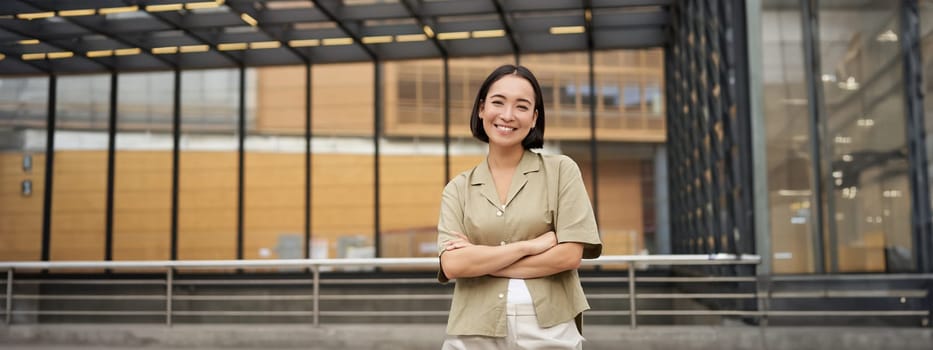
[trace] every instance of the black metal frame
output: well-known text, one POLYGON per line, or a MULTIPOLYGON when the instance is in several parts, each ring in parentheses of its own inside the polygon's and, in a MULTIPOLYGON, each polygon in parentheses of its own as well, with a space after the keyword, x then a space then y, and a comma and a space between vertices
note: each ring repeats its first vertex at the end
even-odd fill
POLYGON ((312 161, 311 157, 312 113, 312 97, 311 93, 312 77, 312 64, 309 62, 305 64, 305 119, 305 170, 304 179, 305 189, 304 193, 305 197, 304 218, 304 249, 303 256, 310 259, 311 241, 311 235, 312 213, 311 209, 312 201, 312 161))
POLYGON ((917 0, 901 0, 901 36, 900 40, 903 57, 903 73, 905 97, 905 120, 909 173, 909 181, 911 192, 911 216, 917 272, 933 273, 933 214, 931 210, 930 186, 928 168, 929 156, 926 152, 926 134, 924 109, 923 72, 921 41, 920 19, 917 0))
POLYGON ((382 66, 380 61, 374 59, 374 109, 373 132, 374 154, 374 232, 374 253, 375 257, 381 257, 381 223, 380 219, 381 211, 380 182, 380 138, 382 134, 382 127, 381 123, 382 115, 382 102, 383 98, 382 93, 382 66))
POLYGON ((245 114, 246 108, 245 104, 246 88, 246 78, 245 80, 246 70, 245 66, 240 66, 238 71, 239 75, 238 98, 237 135, 238 148, 237 160, 237 218, 236 255, 237 259, 243 259, 244 255, 244 223, 245 201, 245 143, 246 135, 245 114))
POLYGON ((172 162, 171 226, 170 239, 170 260, 178 260, 178 225, 179 203, 180 171, 180 151, 181 129, 181 89, 182 75, 180 69, 174 70, 173 105, 173 124, 172 129, 173 139, 172 162))
POLYGON ((50 261, 51 237, 51 211, 53 196, 53 189, 55 145, 54 139, 55 129, 57 123, 56 114, 57 76, 53 74, 49 76, 46 128, 45 171, 43 194, 43 212, 41 261, 50 261))
MULTIPOLYGON (((802 22, 805 76, 807 84, 809 121, 809 133, 811 164, 811 172, 810 176, 811 194, 811 213, 814 217, 811 221, 811 236, 813 248, 814 273, 823 273, 827 271, 824 257, 823 232, 823 225, 827 222, 834 222, 826 219, 826 213, 835 211, 823 207, 824 198, 833 197, 825 191, 832 191, 832 186, 824 189, 823 176, 823 164, 822 139, 825 114, 823 110, 823 95, 820 75, 819 36, 819 21, 813 4, 808 0, 800 0, 800 7, 802 22)), ((829 271, 835 271, 834 267, 829 271)))
POLYGON ((113 260, 113 221, 115 178, 115 166, 117 122, 118 74, 114 72, 111 73, 109 107, 108 143, 107 170, 106 215, 105 228, 105 235, 104 260, 109 261, 113 260))

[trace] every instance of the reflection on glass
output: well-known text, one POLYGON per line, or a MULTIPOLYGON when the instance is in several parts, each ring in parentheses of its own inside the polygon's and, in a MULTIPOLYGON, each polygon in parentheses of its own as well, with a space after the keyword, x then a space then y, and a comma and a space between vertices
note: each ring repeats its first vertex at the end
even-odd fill
MULTIPOLYGON (((450 82, 451 89, 450 126, 451 143, 450 148, 450 167, 449 172, 451 177, 470 169, 479 164, 487 152, 487 144, 473 138, 470 128, 470 118, 473 106, 479 87, 488 75, 496 68, 504 64, 514 64, 514 56, 507 56, 482 57, 474 58, 458 58, 449 60, 450 82)), ((539 83, 542 78, 538 75, 539 83)), ((542 87, 546 85, 542 81, 542 87)), ((550 136, 546 134, 546 138, 550 136)))
POLYGON ((911 235, 907 167, 903 104, 904 96, 900 44, 896 39, 900 34, 899 3, 877 0, 859 6, 870 6, 874 11, 858 11, 820 4, 820 55, 823 60, 822 75, 826 117, 825 136, 828 152, 824 157, 829 164, 826 176, 830 176, 834 185, 829 191, 831 228, 827 249, 838 258, 834 265, 840 272, 914 271, 915 260, 911 235))
POLYGON ((50 260, 102 260, 104 256, 108 136, 110 75, 105 75, 59 77, 57 85, 58 95, 56 108, 55 159, 51 227, 50 260))
POLYGON ((113 260, 165 260, 170 258, 172 169, 172 114, 174 75, 169 72, 154 73, 120 74, 118 79, 117 131, 115 161, 113 229, 113 260))
POLYGON ((594 53, 594 66, 597 91, 602 95, 597 97, 597 139, 605 141, 652 142, 664 142, 666 126, 663 116, 664 103, 661 98, 663 87, 663 61, 660 57, 662 49, 648 49, 646 50, 626 50, 600 51, 594 53))
POLYGON ((811 203, 811 165, 807 91, 803 69, 803 52, 800 43, 799 24, 801 20, 798 7, 776 9, 776 4, 765 2, 762 14, 762 51, 763 66, 772 68, 763 73, 763 107, 765 116, 768 148, 767 152, 771 242, 773 258, 772 268, 774 273, 815 273, 814 258, 814 225, 812 213, 815 208, 811 203))
POLYGON ((413 60, 385 63, 383 73, 385 103, 383 109, 385 136, 380 138, 380 237, 382 257, 437 257, 436 236, 437 218, 439 214, 438 196, 446 182, 444 178, 443 111, 443 62, 439 60, 413 60))
POLYGON ((40 260, 42 244, 42 218, 45 174, 46 112, 49 78, 8 78, 0 79, 0 139, 5 140, 0 143, 0 224, 3 228, 4 244, 0 244, 0 260, 13 261, 40 260), (31 190, 28 194, 23 191, 23 183, 28 183, 31 190))
POLYGON ((329 258, 358 258, 374 256, 374 146, 373 142, 374 92, 374 66, 370 63, 315 65, 312 69, 312 130, 314 137, 312 148, 312 253, 312 257, 329 258))
POLYGON ((181 76, 181 128, 182 135, 180 155, 178 225, 178 259, 186 260, 197 259, 236 259, 237 231, 237 139, 236 135, 239 100, 239 71, 235 69, 184 71, 181 76))
POLYGON ((304 228, 305 202, 305 99, 306 66, 287 66, 248 69, 246 91, 248 91, 247 110, 252 112, 247 120, 244 163, 244 230, 243 255, 245 259, 294 259, 306 257, 304 228))

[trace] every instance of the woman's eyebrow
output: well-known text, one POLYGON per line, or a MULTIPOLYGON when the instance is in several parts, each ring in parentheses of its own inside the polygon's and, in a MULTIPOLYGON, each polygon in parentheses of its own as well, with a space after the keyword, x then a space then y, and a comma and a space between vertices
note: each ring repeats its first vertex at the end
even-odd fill
MULTIPOLYGON (((500 94, 494 94, 490 96, 490 99, 498 97, 504 99, 508 100, 507 99, 504 95, 500 94)), ((524 98, 519 98, 518 101, 521 102, 525 102, 531 104, 533 103, 529 100, 524 98)))

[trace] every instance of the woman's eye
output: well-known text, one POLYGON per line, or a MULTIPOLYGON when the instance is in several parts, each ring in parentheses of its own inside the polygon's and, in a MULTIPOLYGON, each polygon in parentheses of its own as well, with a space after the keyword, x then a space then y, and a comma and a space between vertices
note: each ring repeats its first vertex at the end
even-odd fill
POLYGON ((495 105, 503 105, 503 102, 499 101, 492 101, 492 104, 495 105))
POLYGON ((528 109, 528 107, 526 106, 518 106, 518 109, 522 111, 527 111, 528 109))

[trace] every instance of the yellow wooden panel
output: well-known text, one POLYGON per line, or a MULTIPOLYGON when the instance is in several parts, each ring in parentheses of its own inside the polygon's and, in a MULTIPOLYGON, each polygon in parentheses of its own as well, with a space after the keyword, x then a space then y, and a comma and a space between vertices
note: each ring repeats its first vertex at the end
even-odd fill
POLYGON ((29 172, 22 169, 23 152, 0 152, 0 243, 0 261, 37 260, 41 259, 42 229, 42 217, 44 189, 44 153, 32 153, 32 168, 29 172), (21 183, 29 179, 32 183, 32 193, 29 197, 21 195, 21 183))

